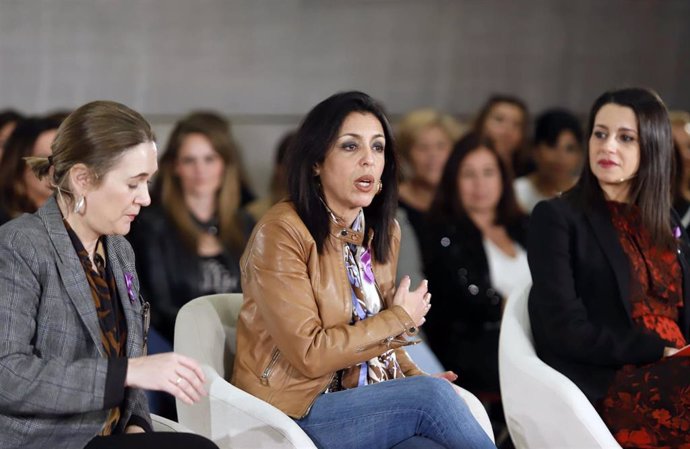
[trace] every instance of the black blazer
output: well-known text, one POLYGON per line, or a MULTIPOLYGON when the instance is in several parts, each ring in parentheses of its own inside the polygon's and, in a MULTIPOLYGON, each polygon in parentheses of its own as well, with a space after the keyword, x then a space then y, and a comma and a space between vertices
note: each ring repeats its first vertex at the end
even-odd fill
MULTIPOLYGON (((617 370, 626 364, 643 364, 653 362, 660 359, 667 344, 656 335, 633 324, 629 299, 630 277, 630 266, 603 199, 597 200, 585 207, 586 202, 582 191, 577 188, 560 197, 539 203, 533 211, 529 227, 528 246, 528 259, 533 280, 533 284, 529 297, 529 312, 537 353, 541 359, 571 379, 594 404, 604 396, 617 370)), ((688 256, 687 235, 683 234, 679 242, 678 257, 683 273, 684 307, 680 312, 679 325, 687 339, 690 319, 690 287, 688 283, 688 256)), ((674 214, 674 226, 680 225, 674 214)))
MULTIPOLYGON (((446 368, 460 371, 464 386, 489 390, 498 389, 498 336, 502 310, 502 297, 492 286, 488 262, 481 232, 469 219, 452 223, 428 224, 423 247, 425 274, 429 282, 429 289, 432 294, 432 305, 423 328, 431 348, 446 368)), ((524 246, 526 220, 522 219, 507 228, 507 232, 514 241, 524 246)))

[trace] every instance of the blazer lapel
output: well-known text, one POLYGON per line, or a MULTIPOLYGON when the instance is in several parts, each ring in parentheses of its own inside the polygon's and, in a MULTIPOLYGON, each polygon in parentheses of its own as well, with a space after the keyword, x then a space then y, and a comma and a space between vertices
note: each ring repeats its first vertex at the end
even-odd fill
POLYGON ((630 295, 630 285, 631 279, 629 261, 621 245, 617 234, 605 205, 603 203, 597 205, 586 212, 585 214, 591 225, 597 239, 612 267, 618 284, 620 295, 620 299, 627 312, 629 318, 632 319, 631 310, 631 304, 628 299, 630 295))
POLYGON ((113 238, 108 236, 105 240, 108 258, 116 284, 119 296, 120 304, 122 305, 127 325, 127 355, 133 354, 135 342, 143 338, 139 333, 141 316, 137 308, 137 304, 139 300, 139 292, 135 290, 135 285, 133 280, 130 288, 128 288, 125 276, 126 271, 130 276, 135 276, 135 272, 127 272, 127 264, 113 238), (130 289, 132 295, 130 298, 130 289))
POLYGON ((36 213, 43 222, 57 255, 57 267, 64 287, 77 312, 100 354, 104 354, 96 308, 84 270, 63 223, 61 214, 54 198, 50 197, 49 201, 36 213))

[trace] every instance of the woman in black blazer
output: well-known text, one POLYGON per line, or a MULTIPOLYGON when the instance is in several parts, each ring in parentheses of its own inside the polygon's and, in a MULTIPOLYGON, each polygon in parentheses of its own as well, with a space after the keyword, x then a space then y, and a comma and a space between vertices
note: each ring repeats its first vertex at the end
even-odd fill
POLYGON ((424 329, 432 349, 445 367, 458 373, 458 384, 478 394, 498 393, 498 339, 504 299, 510 294, 510 287, 529 281, 529 274, 524 252, 525 219, 515 199, 509 170, 493 147, 493 143, 474 134, 469 134, 457 142, 447 162, 428 220, 427 241, 423 246, 425 271, 435 303, 428 315, 424 329), (495 259, 506 260, 514 273, 510 278, 490 267, 501 266, 495 259))
POLYGON ((688 240, 677 219, 671 212, 670 177, 672 161, 671 131, 665 106, 657 95, 645 89, 625 89, 606 93, 597 99, 590 114, 589 160, 576 187, 559 198, 540 203, 533 211, 529 229, 528 254, 533 283, 529 299, 529 311, 537 352, 542 359, 575 382, 595 406, 617 440, 625 447, 679 447, 690 443, 687 413, 690 409, 690 358, 679 355, 670 357, 688 342, 690 322, 688 272, 688 240))

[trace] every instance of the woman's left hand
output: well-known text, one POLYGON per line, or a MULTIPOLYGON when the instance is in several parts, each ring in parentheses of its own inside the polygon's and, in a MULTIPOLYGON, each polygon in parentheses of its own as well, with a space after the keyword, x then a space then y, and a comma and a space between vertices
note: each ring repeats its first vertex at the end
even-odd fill
POLYGON ((452 371, 447 371, 439 373, 433 374, 430 376, 432 377, 444 379, 452 383, 453 382, 458 379, 458 375, 452 371))

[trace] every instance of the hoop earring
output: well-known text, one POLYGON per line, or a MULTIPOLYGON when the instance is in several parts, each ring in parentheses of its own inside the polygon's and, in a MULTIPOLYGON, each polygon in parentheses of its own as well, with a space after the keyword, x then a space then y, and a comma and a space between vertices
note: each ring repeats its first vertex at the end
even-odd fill
POLYGON ((383 184, 381 180, 379 180, 378 183, 378 187, 376 192, 376 196, 377 195, 381 193, 383 188, 383 184))
POLYGON ((80 195, 74 205, 73 211, 76 215, 82 213, 85 205, 85 197, 84 195, 80 195))

